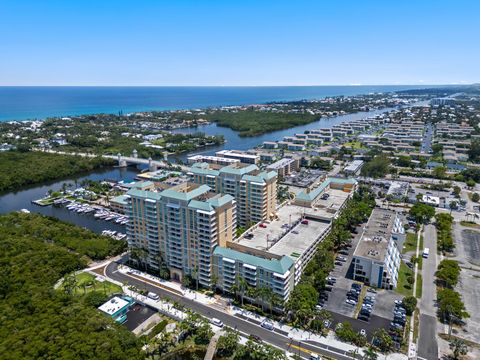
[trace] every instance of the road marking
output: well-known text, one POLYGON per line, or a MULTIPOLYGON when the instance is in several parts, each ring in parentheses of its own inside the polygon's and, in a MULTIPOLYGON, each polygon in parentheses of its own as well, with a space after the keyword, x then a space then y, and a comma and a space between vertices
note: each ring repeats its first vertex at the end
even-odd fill
POLYGON ((311 355, 313 354, 318 355, 322 355, 319 353, 317 353, 313 351, 311 351, 307 349, 300 346, 294 345, 290 343, 287 342, 286 344, 290 347, 301 351, 305 353, 311 355))

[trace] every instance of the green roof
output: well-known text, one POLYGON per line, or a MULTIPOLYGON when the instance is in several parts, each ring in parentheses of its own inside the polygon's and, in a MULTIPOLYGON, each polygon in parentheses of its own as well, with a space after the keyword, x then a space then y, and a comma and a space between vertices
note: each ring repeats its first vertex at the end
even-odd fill
POLYGON ((309 192, 303 191, 296 196, 297 199, 305 201, 312 201, 322 193, 330 184, 330 183, 347 184, 355 184, 356 180, 352 178, 327 178, 322 184, 313 190, 309 192))
POLYGON ((207 211, 212 211, 216 208, 220 207, 234 200, 234 198, 230 195, 218 195, 205 201, 191 200, 188 205, 189 209, 190 208, 207 211))
POLYGON ((180 192, 173 189, 168 189, 164 190, 159 194, 163 197, 166 197, 173 198, 178 200, 189 201, 203 194, 207 193, 211 190, 209 186, 205 185, 200 185, 200 186, 187 192, 180 192))
POLYGON ((237 167, 237 164, 231 164, 233 165, 226 166, 220 169, 219 172, 222 173, 236 175, 242 175, 250 173, 256 170, 259 170, 257 166, 253 164, 243 167, 237 167))
POLYGON ((205 163, 197 163, 193 164, 189 171, 195 174, 204 175, 211 175, 216 176, 220 175, 218 170, 214 170, 209 168, 209 164, 205 163))
POLYGON ((132 188, 141 188, 150 187, 154 185, 154 183, 150 181, 138 181, 140 182, 135 182, 132 186, 132 188))
POLYGON ((126 198, 127 200, 127 196, 125 195, 122 195, 115 197, 109 201, 117 203, 124 205, 128 204, 127 203, 126 198))
POLYGON ((127 196, 128 195, 136 197, 148 199, 159 200, 161 197, 160 193, 156 192, 150 191, 141 190, 136 188, 132 188, 127 192, 127 196))
POLYGON ((283 274, 290 270, 294 266, 294 261, 287 256, 283 256, 280 260, 276 259, 267 259, 252 255, 248 254, 235 250, 218 246, 217 246, 212 254, 215 256, 219 256, 224 257, 250 265, 262 268, 268 271, 275 272, 279 274, 283 274))

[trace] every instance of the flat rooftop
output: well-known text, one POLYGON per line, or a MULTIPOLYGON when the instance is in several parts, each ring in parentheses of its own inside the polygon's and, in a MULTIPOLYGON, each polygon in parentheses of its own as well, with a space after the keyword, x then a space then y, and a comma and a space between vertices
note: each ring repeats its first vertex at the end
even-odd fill
POLYGON ((99 307, 97 308, 101 311, 111 316, 115 314, 119 311, 128 306, 129 306, 129 302, 126 300, 122 298, 115 296, 99 307))
POLYGON ((262 222, 267 227, 263 227, 258 226, 251 231, 247 232, 235 242, 241 245, 258 250, 264 251, 281 256, 285 255, 291 257, 294 261, 304 253, 320 234, 326 230, 329 225, 330 220, 311 220, 309 215, 314 213, 313 209, 292 205, 286 205, 277 210, 278 219, 262 222), (300 222, 304 216, 308 217, 308 225, 301 224, 300 222), (254 236, 249 238, 252 234, 254 236))
POLYGON ((385 258, 393 227, 396 216, 395 211, 379 208, 375 208, 372 213, 365 228, 365 230, 354 252, 354 257, 360 257, 370 259, 370 260, 382 262, 385 258))

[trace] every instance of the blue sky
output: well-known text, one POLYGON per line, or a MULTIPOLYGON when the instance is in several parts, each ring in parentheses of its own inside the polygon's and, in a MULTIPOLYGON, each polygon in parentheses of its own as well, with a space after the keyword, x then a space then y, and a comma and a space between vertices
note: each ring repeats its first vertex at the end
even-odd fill
POLYGON ((84 0, 42 1, 0 0, 0 85, 321 85, 376 84, 428 84, 471 83, 480 81, 480 29, 479 25, 480 1, 470 0, 311 1, 298 0, 286 1, 235 1, 183 0, 161 1, 84 0))

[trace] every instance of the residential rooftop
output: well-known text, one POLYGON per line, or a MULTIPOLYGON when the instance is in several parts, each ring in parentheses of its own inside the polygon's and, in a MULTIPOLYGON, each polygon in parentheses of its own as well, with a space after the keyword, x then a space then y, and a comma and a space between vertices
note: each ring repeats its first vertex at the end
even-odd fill
POLYGON ((375 261, 384 261, 394 225, 396 214, 394 211, 380 208, 375 208, 372 213, 365 228, 364 232, 354 252, 354 257, 360 257, 369 259, 375 261))

